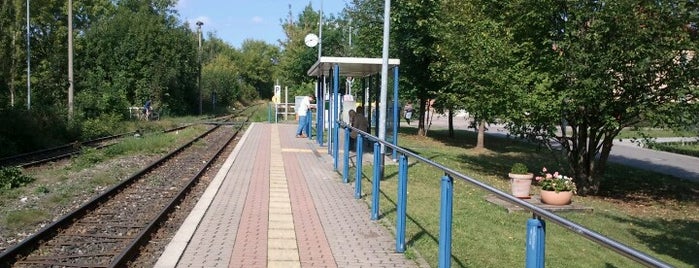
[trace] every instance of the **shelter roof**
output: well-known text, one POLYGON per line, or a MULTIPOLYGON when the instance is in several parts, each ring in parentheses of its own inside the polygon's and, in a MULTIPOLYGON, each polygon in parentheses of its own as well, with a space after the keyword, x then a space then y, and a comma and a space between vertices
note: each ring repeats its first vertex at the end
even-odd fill
MULTIPOLYGON (((346 57, 321 57, 320 60, 313 64, 307 72, 308 76, 315 76, 328 75, 331 68, 336 64, 339 66, 340 76, 363 77, 378 73, 380 73, 383 61, 383 58, 368 58, 346 57)), ((400 59, 388 59, 388 69, 400 65, 400 59)))

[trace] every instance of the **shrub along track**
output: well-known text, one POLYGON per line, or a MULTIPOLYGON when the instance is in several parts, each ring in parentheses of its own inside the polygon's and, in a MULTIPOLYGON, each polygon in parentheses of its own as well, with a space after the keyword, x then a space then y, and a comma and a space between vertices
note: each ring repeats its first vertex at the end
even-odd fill
MULTIPOLYGON (((136 175, 93 199, 82 207, 57 221, 15 246, 0 254, 0 266, 13 265, 17 267, 73 266, 92 267, 123 266, 135 259, 141 246, 146 244, 170 210, 176 208, 188 190, 205 172, 226 147, 233 147, 230 143, 245 124, 240 124, 237 131, 233 131, 230 126, 215 125, 210 131, 143 170, 136 175)), ((148 249, 144 255, 146 260, 138 261, 142 264, 148 263, 148 256, 160 255, 148 249)))
MULTIPOLYGON (((0 167, 17 166, 24 168, 34 167, 51 162, 68 158, 81 152, 84 147, 100 149, 113 145, 120 141, 122 138, 136 134, 138 132, 129 132, 125 133, 113 135, 82 142, 76 142, 42 150, 20 154, 18 155, 0 158, 0 167)), ((165 133, 177 131, 190 126, 191 125, 186 125, 162 131, 165 133)))

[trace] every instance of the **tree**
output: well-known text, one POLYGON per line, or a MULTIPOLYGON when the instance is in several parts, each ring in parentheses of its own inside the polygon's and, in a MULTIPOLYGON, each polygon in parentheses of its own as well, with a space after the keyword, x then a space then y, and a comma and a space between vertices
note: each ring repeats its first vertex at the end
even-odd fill
POLYGON ((520 56, 531 72, 521 76, 519 83, 527 86, 527 92, 512 92, 519 100, 510 112, 514 132, 523 133, 537 137, 550 146, 560 143, 567 158, 569 167, 577 185, 579 194, 593 194, 598 191, 614 139, 623 128, 636 125, 648 118, 677 116, 678 112, 697 109, 697 75, 696 41, 690 26, 697 20, 695 8, 691 2, 669 1, 549 1, 543 4, 525 0, 509 2, 510 26, 517 33, 515 43, 520 44, 520 56))
POLYGON ((445 65, 439 63, 441 59, 440 51, 437 46, 440 29, 439 20, 441 8, 439 0, 422 1, 412 0, 396 1, 392 15, 392 31, 393 35, 392 42, 394 50, 392 54, 401 60, 401 71, 402 81, 401 88, 404 92, 416 97, 419 101, 420 107, 419 111, 418 134, 424 136, 426 132, 425 127, 425 114, 430 99, 435 97, 444 84, 437 75, 445 65))
POLYGON ((23 47, 18 43, 22 42, 21 10, 23 6, 21 1, 17 0, 3 0, 0 4, 0 58, 3 60, 0 63, 0 92, 8 92, 8 96, 0 95, 0 107, 4 107, 9 104, 10 108, 15 106, 16 88, 19 83, 18 78, 20 72, 19 67, 21 61, 20 57, 24 54, 19 50, 23 47))
POLYGON ((159 108, 167 107, 169 111, 179 114, 194 112, 198 106, 198 91, 196 91, 197 55, 196 35, 186 27, 178 25, 176 18, 163 5, 137 1, 124 1, 117 4, 114 13, 99 21, 85 33, 84 44, 84 58, 91 59, 81 63, 79 72, 82 78, 78 80, 79 84, 78 98, 83 109, 93 111, 97 114, 106 113, 124 114, 125 107, 140 105, 151 97, 159 108))
MULTIPOLYGON (((310 33, 319 34, 319 29, 318 29, 320 14, 314 10, 310 2, 294 21, 293 14, 289 11, 288 19, 281 24, 283 28, 286 36, 286 40, 280 40, 282 52, 279 61, 279 77, 281 77, 283 83, 291 84, 290 95, 306 95, 312 92, 312 86, 313 78, 307 75, 307 71, 318 59, 318 46, 311 48, 307 47, 304 43, 304 37, 310 33)), ((330 15, 323 14, 322 53, 323 56, 345 56, 349 54, 349 49, 347 45, 346 30, 349 28, 347 20, 330 15)))
POLYGON ((240 76, 244 82, 250 84, 257 90, 259 97, 266 99, 271 99, 273 92, 275 67, 275 60, 279 58, 279 48, 273 45, 268 44, 263 41, 245 40, 242 45, 240 54, 237 60, 240 68, 240 76))
POLYGON ((444 26, 440 42, 447 62, 445 76, 441 79, 449 82, 444 91, 451 93, 445 95, 455 95, 452 107, 464 107, 474 119, 474 124, 477 128, 478 132, 476 148, 484 148, 485 130, 486 123, 492 123, 503 116, 507 110, 508 96, 507 92, 518 85, 514 82, 514 71, 517 65, 517 61, 512 52, 512 37, 511 32, 505 29, 501 14, 502 7, 494 5, 488 1, 446 1, 443 6, 442 22, 444 26))

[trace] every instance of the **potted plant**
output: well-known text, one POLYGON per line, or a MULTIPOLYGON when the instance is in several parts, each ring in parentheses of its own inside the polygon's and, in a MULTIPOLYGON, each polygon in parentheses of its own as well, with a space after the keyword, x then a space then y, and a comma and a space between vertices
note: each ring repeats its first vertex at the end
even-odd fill
POLYGON ((524 199, 530 198, 530 194, 531 182, 534 177, 533 173, 530 173, 528 167, 522 163, 518 162, 514 163, 508 175, 511 180, 511 187, 512 195, 519 198, 524 199))
POLYGON ((566 205, 571 203, 573 194, 575 194, 576 188, 572 178, 558 173, 558 172, 551 173, 550 174, 545 166, 542 170, 542 176, 537 176, 536 179, 541 186, 540 196, 542 203, 553 205, 566 205))

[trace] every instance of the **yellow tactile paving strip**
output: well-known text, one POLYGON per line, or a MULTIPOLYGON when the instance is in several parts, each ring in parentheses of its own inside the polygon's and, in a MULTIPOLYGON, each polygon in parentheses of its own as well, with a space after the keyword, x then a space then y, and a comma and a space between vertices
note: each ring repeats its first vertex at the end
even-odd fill
POLYGON ((270 180, 269 207, 268 244, 268 260, 267 267, 301 267, 291 207, 288 184, 284 169, 281 144, 279 137, 279 131, 277 125, 272 125, 271 130, 270 180))

